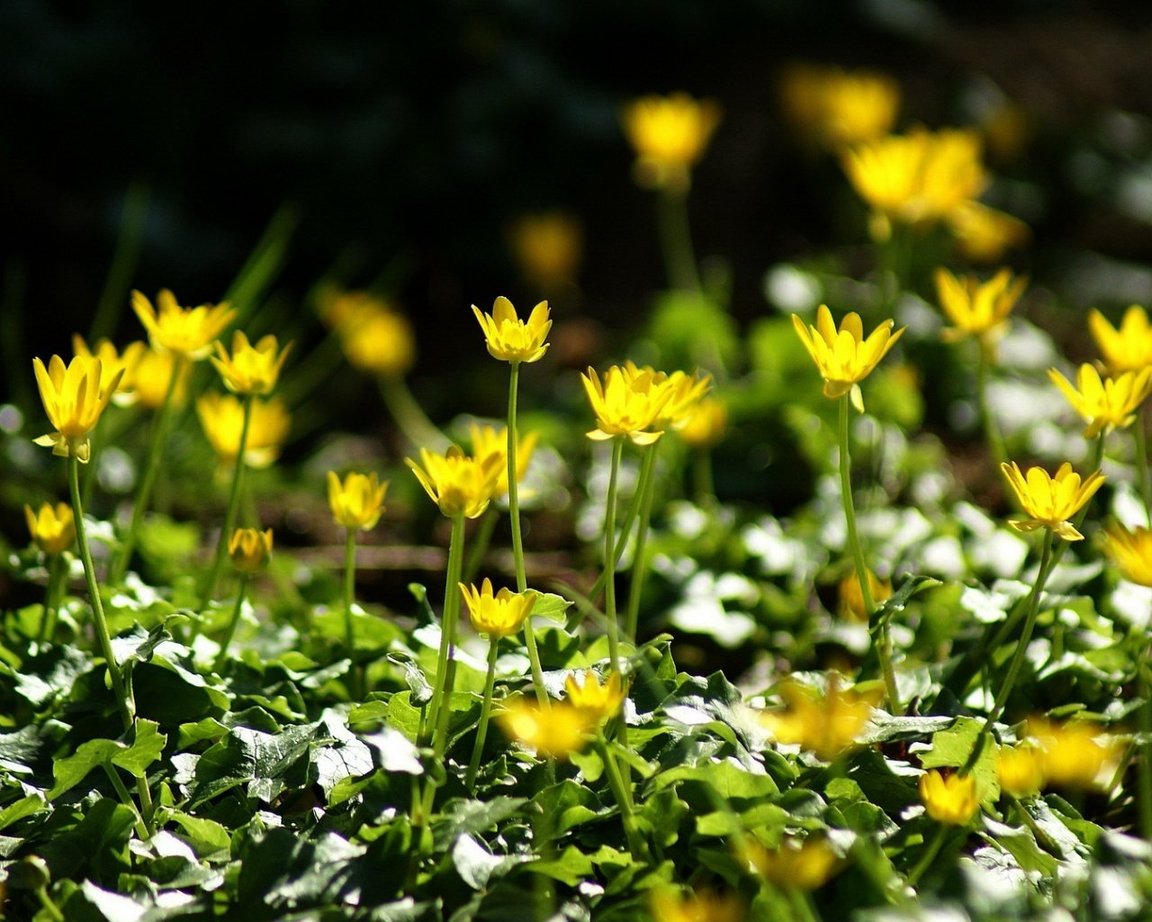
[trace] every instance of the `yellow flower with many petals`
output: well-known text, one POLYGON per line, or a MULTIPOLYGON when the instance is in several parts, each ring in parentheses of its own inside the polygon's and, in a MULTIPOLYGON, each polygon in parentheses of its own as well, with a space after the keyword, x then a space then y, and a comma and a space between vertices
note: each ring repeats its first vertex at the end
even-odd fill
POLYGON ((1115 377, 1102 377, 1094 365, 1086 363, 1080 366, 1075 386, 1056 369, 1049 369, 1049 376, 1068 400, 1072 407, 1088 424, 1084 431, 1084 437, 1090 439, 1118 428, 1126 428, 1135 420, 1137 411, 1152 390, 1152 365, 1137 371, 1122 372, 1115 377))
POLYGON ((941 335, 944 340, 954 342, 970 336, 976 337, 984 348, 989 349, 1007 328, 1008 318, 1027 285, 1027 279, 1022 277, 1014 279, 1010 270, 1003 269, 985 283, 973 275, 957 277, 943 267, 936 270, 935 279, 940 305, 953 326, 944 330, 941 335))
POLYGON ((1127 371, 1138 371, 1152 364, 1152 325, 1144 308, 1133 304, 1126 311, 1118 328, 1114 327, 1100 311, 1093 309, 1088 318, 1089 330, 1098 347, 1110 373, 1117 374, 1127 371))
POLYGON ((699 890, 684 894, 671 887, 659 887, 650 891, 649 902, 649 911, 654 922, 742 922, 746 917, 745 906, 740 897, 733 893, 719 894, 706 890, 699 890))
POLYGON ((847 313, 837 330, 827 305, 819 305, 815 326, 808 325, 796 314, 791 315, 794 328, 825 381, 823 394, 831 400, 850 393, 854 406, 863 413, 863 403, 857 386, 876 366, 903 334, 905 327, 893 332, 894 321, 888 320, 880 324, 868 337, 864 337, 861 317, 855 312, 847 313))
POLYGON ((119 381, 112 394, 112 402, 120 406, 130 406, 136 401, 135 388, 136 370, 148 346, 141 341, 132 342, 121 352, 109 339, 102 339, 97 342, 94 349, 90 348, 82 336, 74 333, 73 340, 74 355, 100 360, 102 372, 100 386, 101 390, 107 388, 119 373, 119 381))
POLYGON ((919 792, 927 813, 934 820, 947 825, 966 826, 973 820, 979 809, 976 786, 976 779, 974 775, 951 774, 946 777, 937 770, 931 769, 922 776, 919 783, 919 792))
POLYGON ((793 681, 785 681, 780 688, 780 693, 785 702, 784 711, 762 713, 758 715, 761 722, 778 743, 796 744, 813 753, 822 760, 831 761, 853 747, 870 717, 872 709, 880 700, 881 694, 860 692, 854 689, 841 689, 835 675, 829 677, 827 689, 823 694, 793 681))
POLYGON ((272 529, 262 531, 252 528, 236 528, 228 541, 228 554, 235 569, 242 573, 253 573, 263 568, 272 553, 273 537, 272 529))
POLYGON ((37 513, 28 505, 23 506, 30 534, 36 545, 47 555, 56 555, 72 548, 76 538, 76 532, 74 516, 71 506, 64 503, 51 504, 44 502, 37 513))
POLYGON ((690 185, 690 170, 702 156, 712 135, 720 120, 720 107, 710 100, 697 100, 685 93, 675 93, 667 97, 647 96, 636 100, 626 107, 623 114, 623 123, 626 135, 637 156, 634 173, 637 182, 646 188, 668 189, 677 193, 685 193, 690 185))
POLYGON ((233 338, 231 356, 218 340, 215 344, 217 354, 209 358, 220 374, 225 385, 230 391, 243 395, 268 395, 275 389, 282 366, 291 348, 291 342, 281 350, 276 336, 267 334, 253 346, 243 332, 235 331, 233 338))
POLYGON ((588 437, 595 440, 604 440, 625 435, 640 446, 654 443, 663 434, 660 424, 666 406, 675 394, 663 385, 651 369, 637 369, 634 374, 619 366, 612 366, 607 371, 602 382, 596 371, 590 367, 582 377, 584 388, 597 421, 597 428, 587 433, 588 437))
POLYGON ((1029 226, 1016 217, 975 201, 969 200, 959 204, 946 215, 946 220, 962 256, 969 260, 983 264, 994 263, 1001 260, 1008 249, 1021 246, 1029 241, 1030 233, 1029 226))
POLYGON ((172 403, 174 407, 183 406, 188 396, 188 380, 192 369, 191 365, 171 352, 158 352, 151 348, 146 348, 134 370, 132 385, 137 404, 148 409, 159 409, 164 403, 173 371, 178 366, 178 376, 172 395, 172 403))
POLYGON ((565 701, 552 702, 548 711, 543 710, 538 703, 516 698, 503 704, 496 717, 507 736, 547 758, 566 759, 573 753, 581 751, 587 744, 598 723, 597 716, 565 701))
POLYGON ((1001 789, 1015 796, 1024 796, 1034 794, 1043 788, 1046 781, 1042 752, 1035 747, 1027 745, 1001 750, 997 759, 997 770, 1001 789))
POLYGON ((1067 462, 1062 464, 1054 477, 1041 467, 1032 467, 1024 475, 1015 462, 1003 462, 1001 468, 1028 519, 1012 519, 1009 524, 1016 530, 1025 532, 1040 528, 1048 528, 1057 536, 1069 541, 1083 540, 1083 536, 1069 520, 1083 507, 1104 482, 1104 475, 1098 471, 1082 479, 1067 462))
POLYGON ((1139 525, 1132 531, 1118 524, 1110 527, 1105 531, 1104 548, 1107 555, 1120 571, 1124 579, 1145 586, 1152 587, 1152 529, 1139 525))
POLYGON ((1104 732, 1099 726, 1083 720, 1072 720, 1064 724, 1053 723, 1041 718, 1031 718, 1026 725, 1026 736, 1040 749, 1043 772, 1047 783, 1062 787, 1081 788, 1097 787, 1107 783, 1114 773, 1124 750, 1124 746, 1119 739, 1104 732))
POLYGON ((475 630, 492 638, 508 637, 517 633, 530 615, 537 597, 535 591, 515 592, 504 586, 494 594, 491 580, 485 577, 480 588, 462 583, 458 584, 475 630))
MULTIPOLYGON (((231 395, 208 393, 197 400, 196 409, 205 434, 221 462, 233 463, 239 451, 243 424, 244 410, 242 401, 231 395)), ((291 417, 283 403, 276 399, 266 401, 253 399, 244 461, 248 467, 256 469, 266 468, 276 460, 290 427, 291 417)))
POLYGON ((597 722, 618 714, 625 697, 626 691, 618 673, 613 672, 602 685, 595 672, 589 670, 584 673, 578 682, 575 673, 568 676, 565 681, 568 702, 574 706, 595 715, 597 722))
POLYGON ((101 360, 77 356, 66 366, 59 355, 52 355, 47 368, 39 358, 34 358, 33 365, 39 391, 47 416, 57 431, 34 439, 37 445, 52 446, 54 455, 67 457, 74 456, 81 462, 87 462, 90 454, 89 434, 93 430, 118 385, 122 371, 108 380, 104 378, 101 360))
POLYGON ((712 383, 711 376, 707 374, 690 376, 679 370, 669 373, 655 370, 649 366, 639 367, 629 360, 624 363, 623 372, 630 381, 643 381, 650 375, 653 386, 665 397, 661 399, 661 409, 652 426, 658 430, 681 429, 710 388, 712 383))
MULTIPOLYGON (((871 614, 865 607, 859 579, 854 569, 841 580, 838 588, 840 612, 842 616, 852 620, 867 623, 871 614)), ((880 579, 870 570, 866 570, 866 577, 874 605, 879 606, 893 595, 891 581, 880 579)))
POLYGON ((503 464, 498 456, 474 457, 466 456, 458 446, 451 446, 444 455, 424 449, 420 449, 420 463, 406 458, 406 462, 429 496, 438 506, 445 516, 475 518, 483 513, 496 493, 503 464))
POLYGON ((211 351, 213 342, 234 319, 236 312, 226 302, 214 306, 206 304, 193 308, 182 308, 177 302, 172 292, 166 289, 160 292, 157 298, 158 311, 140 291, 132 291, 132 306, 145 328, 154 350, 171 352, 194 361, 207 357, 211 351))
POLYGON ((472 309, 483 331, 489 353, 496 359, 514 364, 536 362, 542 358, 549 346, 546 340, 552 324, 547 300, 540 302, 533 309, 527 320, 521 320, 509 299, 502 296, 495 298, 492 314, 485 314, 474 304, 472 309))
POLYGON ((747 837, 736 844, 737 854, 754 868, 760 876, 781 888, 808 891, 819 889, 830 879, 840 862, 840 858, 824 838, 785 839, 778 848, 769 850, 753 839, 747 837))
MULTIPOLYGON (((473 457, 481 459, 491 456, 499 457, 500 469, 495 496, 502 496, 508 492, 507 464, 507 426, 497 429, 491 426, 472 423, 469 427, 470 439, 473 457)), ((518 439, 516 465, 518 483, 522 482, 529 466, 538 440, 538 434, 530 431, 518 439)))
POLYGON ((784 107, 790 118, 805 135, 821 146, 834 151, 886 135, 893 127, 899 110, 901 94, 899 84, 889 76, 865 71, 848 71, 838 68, 802 66, 789 70, 785 75, 781 87, 784 107))
POLYGON ((723 437, 727 429, 728 417, 727 405, 720 399, 713 397, 705 397, 691 410, 679 432, 680 436, 688 445, 698 448, 704 448, 717 444, 723 437))
POLYGON ((342 481, 334 471, 328 471, 327 478, 329 505, 336 523, 349 529, 369 530, 375 527, 383 513, 385 496, 389 485, 387 481, 380 482, 375 471, 367 475, 350 471, 342 481))
POLYGON ((573 281, 580 262, 583 245, 581 223, 574 216, 560 212, 547 212, 523 215, 514 223, 509 236, 512 252, 523 276, 533 284, 547 290, 560 287, 573 281))

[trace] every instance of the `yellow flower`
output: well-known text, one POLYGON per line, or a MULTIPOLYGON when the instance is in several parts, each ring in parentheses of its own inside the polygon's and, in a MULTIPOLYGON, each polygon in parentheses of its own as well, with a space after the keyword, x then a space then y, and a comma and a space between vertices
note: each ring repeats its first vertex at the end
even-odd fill
POLYGON ((1028 225, 1014 216, 974 201, 970 200, 961 203, 945 216, 961 255, 967 259, 980 263, 993 263, 1001 260, 1008 249, 1026 244, 1030 236, 1028 225))
POLYGON ((151 348, 146 348, 141 356, 132 376, 132 385, 137 402, 140 406, 150 409, 157 409, 163 405, 174 368, 179 365, 178 379, 172 397, 173 407, 181 407, 188 397, 188 381, 192 365, 179 359, 173 352, 158 352, 151 348))
POLYGON ((500 472, 503 466, 499 457, 491 455, 482 458, 466 456, 457 446, 451 446, 444 455, 421 448, 420 453, 420 464, 411 459, 404 459, 429 496, 438 506, 445 516, 452 517, 463 515, 468 518, 476 518, 484 512, 497 490, 500 472))
POLYGON ((370 530, 376 526, 383 512, 385 495, 389 485, 387 481, 381 483, 376 473, 365 474, 354 472, 348 473, 342 483, 335 471, 329 471, 327 475, 329 505, 336 523, 350 529, 370 530))
MULTIPOLYGON (((839 582, 839 599, 841 616, 852 620, 867 623, 871 613, 866 611, 858 577, 854 569, 839 582)), ((892 596, 892 586, 890 581, 878 579, 869 569, 866 574, 873 603, 878 606, 892 596)))
POLYGON ((509 737, 545 757, 555 759, 566 759, 571 753, 581 751, 587 744, 598 723, 596 715, 563 701, 552 702, 548 711, 543 711, 537 703, 517 698, 505 703, 497 716, 498 722, 509 737))
POLYGON ((798 128, 818 144, 835 151, 844 147, 872 140, 887 134, 893 126, 900 106, 900 88, 897 82, 888 76, 864 71, 847 71, 837 68, 802 66, 790 70, 785 76, 782 87, 783 101, 787 113, 798 128))
POLYGON ((974 775, 951 774, 946 777, 933 768, 922 776, 919 783, 919 792, 927 813, 931 818, 943 824, 962 826, 968 825, 976 815, 979 809, 976 788, 976 779, 974 775))
POLYGON ((1028 518, 1013 520, 1008 523, 1016 530, 1025 532, 1043 527, 1048 528, 1057 536, 1069 541, 1083 540, 1083 536, 1069 520, 1081 509, 1104 482, 1104 475, 1097 471, 1082 480, 1067 461, 1062 464, 1053 478, 1043 468, 1031 467, 1025 476, 1015 462, 1003 462, 1001 468, 1028 518))
POLYGON ((1118 568, 1125 579, 1144 586, 1152 587, 1152 529, 1140 525, 1131 531, 1120 525, 1114 525, 1105 532, 1104 548, 1107 555, 1118 568))
POLYGON ((829 677, 827 689, 823 695, 796 682, 786 681, 780 686, 780 693, 785 702, 785 710, 758 714, 761 722, 778 743, 796 744, 825 761, 831 761, 854 746, 881 695, 874 693, 863 693, 853 689, 842 690, 833 674, 829 677))
POLYGON ((101 386, 104 379, 101 360, 77 356, 66 366, 60 356, 52 355, 47 368, 39 358, 34 358, 33 365, 39 391, 47 416, 56 431, 35 439, 35 444, 53 447, 53 454, 66 457, 73 456, 86 463, 90 454, 89 433, 94 429, 118 384, 122 371, 101 386))
POLYGON ((157 296, 158 313, 148 298, 138 291, 132 291, 132 306, 148 333, 153 348, 159 351, 169 351, 195 361, 208 357, 212 344, 235 317, 236 311, 224 303, 215 306, 206 304, 193 308, 181 308, 170 290, 164 289, 157 296))
MULTIPOLYGON (((238 453, 243 425, 243 404, 237 397, 211 392, 197 399, 196 408, 205 434, 222 463, 233 463, 238 453)), ((256 469, 266 468, 276 460, 290 427, 291 418, 283 403, 276 399, 265 401, 253 399, 251 407, 251 416, 244 460, 247 466, 256 469)))
POLYGON ((37 546, 47 555, 55 555, 71 548, 75 542, 76 534, 74 515, 71 507, 64 503, 58 503, 54 506, 45 502, 37 513, 26 503, 24 510, 30 534, 37 546))
POLYGON ((348 293, 333 302, 327 316, 331 318, 348 362, 357 369, 381 377, 400 377, 412 367, 416 356, 415 335, 407 318, 378 298, 362 293, 348 293))
POLYGON ((890 220, 911 224, 934 222, 948 215, 964 202, 979 195, 988 181, 981 159, 981 142, 977 132, 964 130, 946 130, 934 133, 918 127, 905 135, 892 135, 853 147, 844 155, 844 168, 857 193, 879 214, 890 220))
POLYGON ((513 254, 523 276, 533 284, 545 289, 555 289, 571 282, 575 276, 582 254, 582 230, 579 220, 561 211, 522 215, 514 224, 509 235, 513 254))
POLYGON ((1049 369, 1049 376, 1061 391, 1074 409, 1088 423, 1083 436, 1090 439, 1118 428, 1126 428, 1135 420, 1137 411, 1152 389, 1152 365, 1137 371, 1122 372, 1115 377, 1102 378, 1094 365, 1086 363, 1080 366, 1075 387, 1056 369, 1049 369))
POLYGON ((1001 750, 998 756, 997 763, 999 782, 1002 789, 1016 796, 1022 796, 1036 793, 1046 784, 1042 753, 1033 746, 1022 746, 1014 748, 1001 750))
POLYGON ((462 583, 458 584, 467 607, 473 627, 477 632, 486 634, 492 639, 517 634, 529 616, 537 598, 537 593, 530 591, 518 594, 503 586, 494 596, 491 580, 485 578, 480 589, 462 583))
POLYGON ((989 347, 1006 329, 1009 316, 1027 285, 1027 278, 1014 279, 1010 270, 1003 269, 985 283, 973 275, 958 277, 943 268, 938 268, 935 277, 936 285, 941 307, 953 326, 944 330, 941 335, 944 340, 953 342, 972 336, 977 337, 985 347, 989 347))
POLYGON ((483 331, 489 353, 496 359, 510 363, 535 362, 542 358, 549 346, 546 340, 552 324, 547 300, 540 302, 533 309, 527 320, 520 320, 513 305, 505 296, 496 297, 491 315, 485 314, 474 304, 472 309, 483 331))
POLYGON ((1027 721, 1025 735, 1039 747, 1043 771, 1048 783, 1065 787, 1095 787, 1107 782, 1115 771, 1124 747, 1118 739, 1103 732, 1100 727, 1087 721, 1073 720, 1063 724, 1052 723, 1042 718, 1032 718, 1027 721))
POLYGON ((272 528, 262 531, 251 528, 236 528, 230 538, 228 544, 228 554, 235 569, 242 573, 251 573, 257 571, 263 567, 272 553, 273 535, 272 528))
POLYGON ((1126 371, 1137 371, 1152 365, 1152 325, 1144 308, 1134 304, 1125 311, 1119 329, 1113 327, 1100 311, 1093 309, 1088 318, 1089 330, 1111 374, 1116 374, 1126 371))
POLYGON ((674 395, 672 391, 663 386, 651 369, 638 369, 634 374, 619 366, 611 366, 606 373, 602 383, 596 371, 590 367, 582 377, 585 391, 597 420, 597 428, 587 433, 588 439, 603 440, 624 435, 640 446, 654 443, 662 434, 659 424, 666 405, 674 395))
POLYGON ((688 416, 679 432, 680 436, 688 445, 698 448, 705 448, 719 443, 727 431, 728 415, 727 406, 720 398, 706 397, 701 399, 688 416))
POLYGON ((661 408, 653 423, 653 428, 662 430, 682 428, 713 383, 709 374, 690 376, 679 370, 669 373, 655 370, 649 366, 639 367, 629 360, 624 363, 623 372, 629 382, 639 382, 638 387, 647 387, 646 380, 650 375, 651 383, 661 396, 660 400, 661 408))
POLYGON ((686 192, 690 184, 690 169, 699 160, 720 120, 720 109, 714 102, 707 100, 699 101, 684 93, 676 93, 666 97, 650 96, 637 99, 626 107, 623 114, 623 123, 626 135, 637 156, 634 172, 637 183, 648 188, 668 189, 680 193, 686 192))
POLYGON ((905 327, 893 332, 894 321, 888 320, 880 324, 868 337, 864 338, 861 317, 854 312, 846 314, 837 330, 828 307, 823 304, 818 308, 816 326, 806 325, 798 315, 792 314, 794 328, 825 381, 823 394, 831 400, 850 393, 854 406, 863 413, 863 404, 857 386, 876 366, 903 334, 905 327))
POLYGON ((90 349, 83 337, 74 333, 73 340, 74 355, 100 360, 102 371, 100 389, 105 390, 120 372, 118 385, 113 389, 111 401, 119 406, 130 406, 135 402, 136 396, 134 392, 136 370, 147 348, 146 344, 141 341, 131 342, 121 353, 109 339, 101 339, 96 344, 95 349, 90 349))
POLYGON ((737 843, 737 853, 755 869, 760 876, 781 888, 808 891, 819 889, 830 879, 840 860, 827 841, 821 838, 809 838, 802 840, 792 838, 784 840, 778 848, 770 851, 753 839, 747 838, 737 843))
POLYGON ((613 672, 602 686, 595 672, 590 670, 585 672, 578 683, 575 673, 569 675, 565 681, 568 702, 574 706, 595 715, 597 723, 618 713, 625 697, 625 689, 618 673, 613 672))
POLYGON ((650 891, 649 908, 653 922, 742 922, 745 918, 745 905, 735 893, 718 894, 705 890, 698 890, 685 895, 671 887, 660 887, 650 891))
MULTIPOLYGON (((472 423, 469 427, 473 458, 482 459, 492 456, 499 458, 500 471, 494 496, 502 496, 508 492, 507 465, 507 426, 497 429, 491 426, 472 423)), ((538 434, 530 431, 518 439, 516 463, 518 483, 522 482, 529 466, 538 440, 538 434)))
POLYGON ((276 335, 265 335, 254 347, 243 332, 235 331, 233 338, 231 357, 219 341, 215 343, 217 355, 209 357, 213 364, 218 370, 225 385, 232 392, 244 395, 267 395, 274 390, 283 364, 291 348, 291 342, 280 351, 276 335))

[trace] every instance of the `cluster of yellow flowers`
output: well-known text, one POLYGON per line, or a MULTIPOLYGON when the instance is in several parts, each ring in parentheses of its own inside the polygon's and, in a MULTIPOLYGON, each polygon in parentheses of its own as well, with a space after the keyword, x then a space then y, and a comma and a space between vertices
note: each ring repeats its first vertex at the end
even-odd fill
POLYGON ((608 440, 622 435, 638 445, 648 445, 658 440, 666 430, 685 428, 696 413, 699 403, 712 384, 709 375, 689 375, 678 370, 669 374, 647 367, 639 367, 630 361, 621 366, 610 366, 602 379, 592 367, 582 376, 585 392, 597 421, 597 427, 586 434, 592 440, 608 440))
POLYGON ((1106 784, 1115 772, 1124 748, 1120 740, 1087 721, 1076 720, 1061 724, 1034 717, 1026 723, 1024 744, 999 752, 998 771, 1001 786, 1010 793, 1018 795, 1034 794, 1045 787, 1088 788, 1106 784))
POLYGON ((867 71, 848 71, 844 69, 799 65, 788 69, 781 80, 781 97, 785 114, 803 136, 818 145, 834 152, 886 135, 894 125, 900 108, 901 94, 899 84, 888 76, 867 71))
POLYGON ((565 759, 584 748, 602 723, 619 712, 626 690, 618 673, 613 672, 603 684, 594 672, 588 671, 579 682, 574 673, 565 680, 566 699, 544 708, 537 703, 518 698, 506 702, 497 717, 506 733, 523 745, 548 758, 565 759))
POLYGON ((793 680, 783 683, 779 690, 786 707, 779 712, 765 712, 758 715, 761 722, 778 743, 798 745, 825 761, 834 760, 854 747, 881 696, 878 691, 864 691, 842 688, 835 673, 829 675, 826 691, 822 694, 793 680))

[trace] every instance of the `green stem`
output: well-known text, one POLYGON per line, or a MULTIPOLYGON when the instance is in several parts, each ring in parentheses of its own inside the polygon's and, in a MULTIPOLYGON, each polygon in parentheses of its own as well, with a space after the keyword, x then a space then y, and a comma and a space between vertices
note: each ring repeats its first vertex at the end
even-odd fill
POLYGON ((437 451, 444 451, 451 443, 429 419, 412 395, 403 378, 396 376, 385 376, 378 379, 382 397, 387 408, 403 434, 413 445, 437 451))
POLYGON ((618 475, 623 449, 623 437, 618 436, 613 439, 609 484, 607 493, 604 530, 603 566, 605 582, 605 613, 607 620, 607 634, 609 646, 609 653, 613 670, 622 679, 618 636, 619 630, 616 606, 615 579, 615 529, 618 475))
POLYGON ((148 830, 129 792, 118 774, 116 767, 109 762, 104 762, 102 766, 121 802, 131 810, 136 817, 136 829, 138 837, 142 839, 150 838, 151 834, 148 830))
POLYGON ((201 611, 206 610, 216 590, 227 555, 228 544, 235 526, 246 465, 244 458, 247 446, 251 422, 253 397, 245 393, 242 397, 243 416, 237 454, 235 460, 231 485, 224 521, 219 537, 213 565, 201 596, 201 611))
POLYGON ((437 660, 437 669, 430 708, 429 724, 433 729, 433 749, 437 760, 442 758, 446 747, 452 688, 452 678, 450 665, 453 660, 456 631, 460 608, 460 591, 459 587, 465 538, 465 518, 462 514, 454 517, 450 542, 440 645, 437 660))
MULTIPOLYGON (((846 522, 849 547, 853 557, 856 575, 860 586, 862 602, 870 620, 876 616, 876 609, 872 595, 868 570, 858 535, 851 480, 851 460, 849 444, 849 426, 851 407, 849 393, 839 399, 839 462, 842 498, 846 522)), ((877 626, 877 654, 890 710, 894 714, 901 713, 898 690, 892 663, 892 644, 887 620, 881 620, 877 626)))
POLYGON ((992 362, 991 346, 986 346, 983 341, 978 341, 979 358, 977 373, 977 395, 979 411, 987 445, 992 454, 997 467, 1008 460, 1007 452, 1003 436, 992 413, 989 397, 989 381, 992 362))
POLYGON ((470 550, 463 568, 462 581, 466 583, 474 582, 490 546, 497 522, 498 515, 494 505, 490 505, 480 517, 478 525, 473 533, 470 550))
POLYGON ((921 877, 934 862, 943 846, 951 834, 949 827, 943 824, 938 824, 933 838, 919 861, 907 878, 907 885, 914 888, 921 877))
POLYGON ((248 574, 242 574, 240 580, 235 603, 230 620, 217 657, 214 668, 217 673, 222 670, 227 657, 227 653, 236 632, 240 618, 248 584, 248 574))
POLYGON ((638 628, 639 609, 647 570, 645 555, 647 539, 655 491, 653 472, 657 450, 660 442, 656 441, 645 449, 637 489, 640 499, 635 547, 633 557, 632 576, 627 607, 625 635, 635 642, 638 628))
POLYGON ((708 506, 715 498, 715 489, 713 473, 711 447, 700 447, 694 451, 692 472, 693 476, 694 491, 697 505, 702 506, 708 506))
POLYGON ((177 356, 172 363, 169 380, 164 400, 153 421, 152 432, 145 469, 135 500, 129 530, 109 577, 110 584, 117 585, 121 583, 131 559, 159 469, 176 389, 187 359, 183 356, 177 356))
POLYGON ((609 742, 600 734, 597 740, 597 747, 604 763, 606 775, 619 809, 629 849, 633 856, 646 861, 649 857, 649 850, 636 825, 633 803, 630 792, 624 781, 609 742))
POLYGON ((687 204, 687 191, 676 191, 664 189, 657 194, 657 221, 663 259, 670 288, 700 292, 701 287, 692 240, 687 204))
POLYGON ((1028 812, 1020 800, 1013 795, 1002 790, 1002 793, 1009 803, 1015 810, 1023 823, 1027 826, 1040 846, 1055 856, 1059 857, 1063 856, 1063 849, 1051 838, 1028 812))
POLYGON ((1140 753, 1138 767, 1138 785, 1140 808, 1141 830, 1145 840, 1152 841, 1152 684, 1149 680, 1148 658, 1152 655, 1152 645, 1145 645, 1144 654, 1137 662, 1138 695, 1142 700, 1138 713, 1139 728, 1141 737, 1139 748, 1140 753))
POLYGON ((1143 410, 1140 410, 1133 425, 1133 431, 1136 450, 1136 458, 1137 476, 1140 492, 1145 508, 1145 513, 1148 524, 1152 526, 1152 479, 1149 475, 1147 437, 1147 433, 1143 410))
POLYGON ((44 604, 39 633, 37 639, 38 645, 53 641, 55 633, 60 592, 62 587, 66 568, 63 553, 49 555, 48 570, 44 604))
POLYGON ((345 643, 350 656, 355 652, 355 634, 353 616, 355 573, 356 569, 356 529, 348 526, 346 539, 343 595, 345 622, 345 643))
POLYGON ((467 771, 465 783, 466 789, 471 793, 473 791, 488 730, 493 696, 496 664, 498 653, 498 638, 489 634, 489 652, 483 702, 474 747, 467 771))
POLYGON ((784 888, 793 911, 794 917, 799 922, 819 922, 820 917, 812 902, 810 893, 793 887, 784 888))
POLYGON ((42 906, 54 922, 66 922, 66 918, 56 902, 52 898, 49 893, 46 886, 41 886, 36 891, 37 896, 42 906))

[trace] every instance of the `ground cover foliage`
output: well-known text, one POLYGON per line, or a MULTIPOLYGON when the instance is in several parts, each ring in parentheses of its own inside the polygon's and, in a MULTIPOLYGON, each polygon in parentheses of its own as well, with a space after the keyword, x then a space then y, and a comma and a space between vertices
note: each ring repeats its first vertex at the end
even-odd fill
POLYGON ((6 574, 23 596, 3 611, 0 665, 0 907, 12 919, 672 920, 1141 919, 1152 892, 1152 723, 1148 674, 1152 557, 1144 401, 1152 387, 1152 330, 1142 309, 1089 319, 1094 359, 1074 370, 1028 303, 1041 297, 1002 265, 1026 252, 1028 232, 985 162, 985 145, 1007 156, 1016 133, 896 128, 900 90, 884 77, 809 67, 787 75, 782 94, 812 168, 837 175, 854 240, 767 272, 765 316, 743 331, 729 318, 723 273, 696 260, 687 221, 692 172, 722 116, 719 105, 682 95, 636 101, 622 118, 636 155, 634 176, 655 198, 668 279, 637 336, 583 375, 556 359, 578 258, 572 220, 536 216, 521 257, 551 304, 461 306, 457 335, 474 339, 477 365, 446 386, 509 395, 505 419, 428 420, 405 382, 417 350, 405 318, 380 291, 345 291, 337 274, 318 285, 306 312, 288 313, 271 293, 291 232, 276 220, 223 303, 182 308, 173 294, 131 294, 139 346, 72 345, 76 357, 36 360, 41 403, 3 409, 7 503, 26 508, 31 538, 8 536, 6 574), (351 392, 389 418, 387 442, 324 432, 324 402, 351 392), (291 412, 312 441, 306 456, 280 462, 291 412), (781 483, 749 491, 766 469, 781 483), (781 497, 778 507, 735 497, 781 497))

